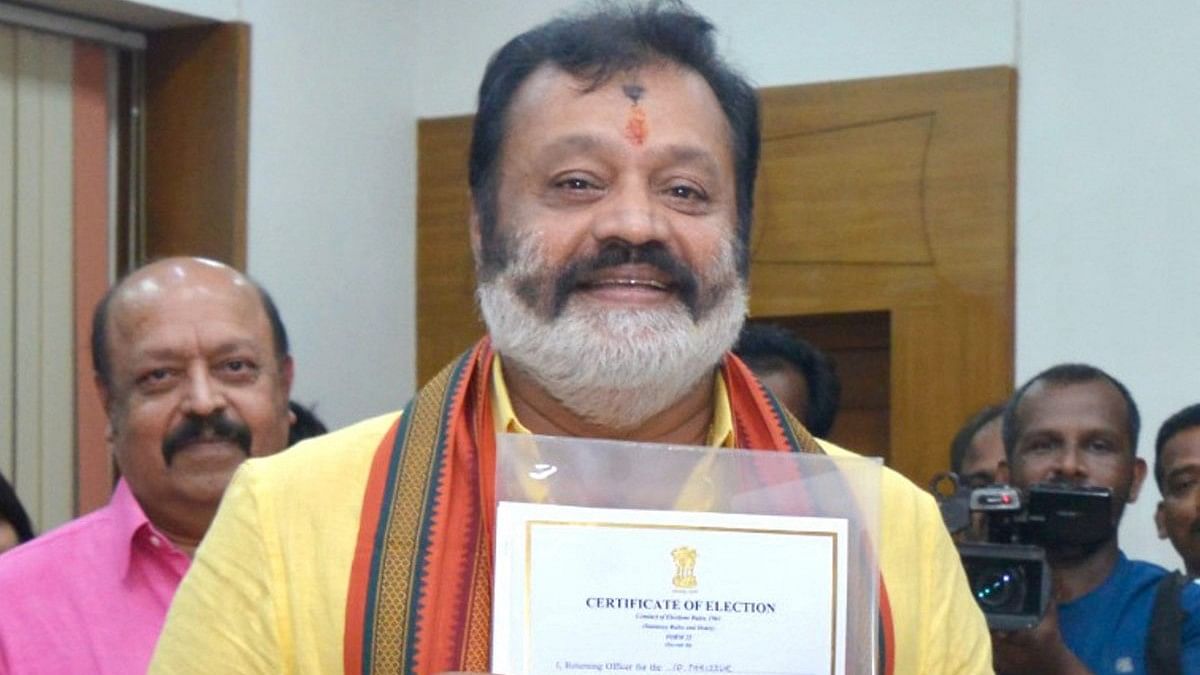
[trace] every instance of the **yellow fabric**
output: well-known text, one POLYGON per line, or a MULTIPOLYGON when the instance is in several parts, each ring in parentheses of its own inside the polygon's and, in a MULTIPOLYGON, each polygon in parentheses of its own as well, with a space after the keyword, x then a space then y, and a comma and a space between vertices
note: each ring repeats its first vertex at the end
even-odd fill
MULTIPOLYGON (((516 417, 503 375, 502 361, 498 354, 493 359, 493 379, 492 400, 495 425, 498 433, 516 433, 527 434, 531 433, 516 417)), ((732 420, 732 415, 723 376, 719 372, 714 379, 714 412, 706 445, 727 448, 733 448, 735 438, 732 420)))
MULTIPOLYGON (((271 457, 247 461, 236 474, 215 521, 173 603, 149 672, 166 674, 253 673, 339 673, 342 669, 344 624, 349 572, 370 461, 377 446, 398 415, 394 413, 368 420, 271 457)), ((896 673, 929 675, 990 673, 990 645, 983 618, 967 590, 964 573, 932 498, 895 472, 885 469, 881 478, 882 569, 891 599, 895 634, 896 673)), ((821 441, 830 456, 853 454, 821 441)))
MULTIPOLYGON (((498 433, 532 434, 516 417, 503 375, 502 360, 498 354, 493 357, 492 402, 495 428, 498 433)), ((733 448, 735 440, 732 413, 723 374, 718 371, 714 381, 714 409, 707 440, 707 446, 726 448, 733 448)), ((710 454, 703 463, 698 464, 692 477, 688 479, 683 490, 675 501, 675 509, 680 510, 707 511, 714 497, 711 483, 705 480, 703 474, 716 458, 710 454)), ((525 497, 532 503, 541 503, 545 501, 548 489, 545 483, 522 476, 520 480, 525 497)))
POLYGON ((342 673, 342 650, 349 577, 367 477, 375 449, 399 415, 393 413, 359 423, 329 435, 311 440, 269 458, 247 460, 237 471, 223 499, 221 507, 174 599, 149 672, 163 673, 263 673, 342 673))

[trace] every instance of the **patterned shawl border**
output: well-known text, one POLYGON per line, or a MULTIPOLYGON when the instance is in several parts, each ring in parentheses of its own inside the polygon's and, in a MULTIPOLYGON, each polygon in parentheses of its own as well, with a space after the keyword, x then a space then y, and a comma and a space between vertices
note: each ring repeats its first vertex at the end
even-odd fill
MULTIPOLYGON (((363 506, 362 518, 348 596, 344 654, 345 673, 370 673, 375 669, 377 652, 383 648, 400 649, 407 659, 409 654, 406 630, 410 615, 402 613, 397 626, 405 644, 376 645, 380 631, 377 613, 382 570, 393 563, 408 564, 410 582, 415 563, 424 552, 414 545, 408 547, 412 554, 406 562, 388 556, 386 543, 392 528, 401 464, 413 468, 406 475, 422 475, 425 481, 422 513, 408 514, 423 519, 434 492, 428 486, 435 444, 410 443, 414 435, 439 433, 451 415, 444 399, 456 389, 450 382, 457 384, 465 363, 470 361, 470 352, 440 373, 408 403, 397 422, 381 442, 373 461, 363 506), (443 408, 435 429, 421 423, 429 398, 442 398, 443 408), (441 396, 436 396, 439 390, 446 392, 441 396)), ((410 529, 419 539, 429 523, 424 522, 410 529)), ((399 603, 408 613, 415 609, 408 603, 399 603)))
POLYGON ((724 357, 722 368, 728 394, 735 415, 736 443, 739 447, 749 447, 754 449, 779 450, 821 454, 825 454, 806 429, 783 409, 771 392, 754 376, 744 362, 731 353, 724 357), (743 402, 764 413, 765 428, 758 429, 759 434, 766 433, 770 439, 751 440, 752 433, 745 425, 749 423, 737 412, 745 408, 741 405, 743 396, 748 396, 750 400, 743 402), (782 444, 787 447, 777 447, 782 444))
POLYGON ((414 397, 402 412, 398 428, 391 447, 383 493, 372 551, 363 624, 364 632, 362 662, 364 674, 371 672, 374 662, 374 647, 377 628, 375 610, 378 599, 378 587, 379 571, 383 567, 384 545, 386 534, 390 521, 387 515, 391 510, 395 497, 397 478, 402 458, 401 450, 412 431, 412 422, 418 403, 418 397, 414 397))
POLYGON ((402 428, 406 430, 414 402, 410 402, 386 434, 375 452, 364 496, 359 529, 348 588, 343 651, 343 667, 346 674, 369 672, 370 654, 368 647, 374 640, 373 626, 366 622, 367 607, 374 605, 376 590, 372 582, 379 553, 372 544, 382 514, 378 506, 383 499, 383 494, 392 483, 387 477, 393 473, 398 458, 390 451, 397 437, 403 437, 402 428))
POLYGON ((421 519, 417 545, 413 550, 413 566, 410 573, 412 592, 409 599, 408 614, 417 620, 411 622, 415 629, 404 645, 404 672, 416 673, 416 648, 420 640, 420 604, 425 595, 425 585, 429 580, 428 563, 431 553, 431 521, 443 492, 443 486, 432 478, 441 473, 452 428, 463 404, 460 388, 470 380, 463 375, 473 370, 480 347, 475 347, 464 353, 457 362, 441 397, 440 406, 441 414, 438 418, 433 445, 434 455, 426 481, 432 488, 427 493, 421 519))

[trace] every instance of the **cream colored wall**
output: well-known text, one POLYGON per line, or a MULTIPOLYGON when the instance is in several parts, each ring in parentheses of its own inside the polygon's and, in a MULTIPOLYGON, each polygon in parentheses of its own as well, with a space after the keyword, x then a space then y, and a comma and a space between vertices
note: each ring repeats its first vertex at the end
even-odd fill
MULTIPOLYGON (((691 4, 719 27, 718 39, 726 56, 759 86, 816 82, 1012 63, 1015 40, 1015 3, 986 0, 911 0, 900 4, 878 0, 693 0, 691 4)), ((512 0, 482 3, 471 0, 417 0, 421 26, 417 68, 416 108, 418 116, 433 117, 472 112, 477 85, 488 56, 506 40, 559 12, 580 5, 570 0, 512 0)))
POLYGON ((415 175, 415 116, 413 101, 417 15, 410 3, 369 0, 246 0, 241 18, 252 24, 248 237, 249 271, 274 293, 291 334, 297 374, 293 398, 307 404, 316 403, 318 415, 334 427, 401 407, 414 391, 415 175))

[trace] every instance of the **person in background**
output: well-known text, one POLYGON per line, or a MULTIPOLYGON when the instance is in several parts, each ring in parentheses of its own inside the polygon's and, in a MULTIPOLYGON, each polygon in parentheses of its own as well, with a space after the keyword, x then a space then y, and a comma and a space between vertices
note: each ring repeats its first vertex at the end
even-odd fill
POLYGON ((1157 505, 1155 520, 1159 537, 1170 541, 1183 560, 1187 574, 1193 577, 1200 575, 1200 404, 1194 404, 1183 409, 1168 418, 1162 425, 1156 438, 1156 457, 1154 474, 1162 499, 1157 505))
POLYGON ((810 433, 821 438, 827 437, 834 424, 840 402, 841 386, 833 361, 824 353, 809 343, 778 326, 758 323, 746 323, 732 351, 747 364, 762 383, 768 387, 780 403, 805 424, 810 433))
POLYGON ((303 440, 322 435, 328 432, 326 425, 315 415, 315 407, 306 407, 295 401, 289 401, 289 409, 294 421, 290 424, 287 444, 288 448, 303 440))
MULTIPOLYGON (((1118 526, 1126 504, 1136 501, 1147 469, 1136 451, 1140 422, 1138 409, 1126 386, 1101 369, 1085 364, 1061 364, 1045 370, 1020 387, 1010 399, 1003 414, 1003 436, 1011 485, 1024 490, 1038 483, 1079 488, 1104 488, 1112 492, 1112 513, 1105 527, 1094 532, 1081 532, 1074 542, 1050 542, 1043 544, 1051 571, 1055 598, 1039 626, 1023 631, 993 632, 995 669, 1001 674, 1054 673, 1060 675, 1146 673, 1156 588, 1167 572, 1157 565, 1128 559, 1118 545, 1118 526)), ((1200 673, 1200 586, 1189 584, 1181 598, 1180 640, 1174 651, 1184 673, 1200 673)))
POLYGON ((193 258, 169 258, 143 266, 112 287, 97 305, 93 318, 91 345, 95 380, 108 418, 107 438, 122 476, 107 506, 70 522, 0 557, 0 673, 88 673, 92 675, 144 674, 172 598, 213 518, 232 473, 248 457, 269 455, 284 449, 291 420, 288 407, 293 367, 284 326, 268 293, 235 270, 217 262, 193 258))
POLYGON ((963 485, 969 488, 975 488, 996 484, 999 470, 1005 459, 1003 441, 1001 433, 1003 405, 995 404, 986 407, 974 414, 955 435, 950 447, 950 463, 951 471, 958 475, 963 485))
POLYGON ((15 491, 2 474, 0 474, 0 554, 34 538, 34 533, 31 526, 30 520, 15 491))

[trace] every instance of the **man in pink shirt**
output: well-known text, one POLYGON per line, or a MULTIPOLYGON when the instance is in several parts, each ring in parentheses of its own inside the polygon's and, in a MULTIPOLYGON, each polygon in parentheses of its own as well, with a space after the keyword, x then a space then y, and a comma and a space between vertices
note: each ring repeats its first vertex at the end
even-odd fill
POLYGON ((290 420, 288 402, 293 370, 284 328, 269 294, 237 271, 216 262, 191 258, 172 258, 146 265, 115 285, 98 305, 93 318, 92 345, 95 380, 108 416, 108 439, 122 476, 108 505, 0 556, 0 674, 64 673, 120 674, 145 672, 171 599, 236 467, 247 457, 271 454, 285 448, 290 420))

